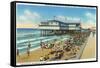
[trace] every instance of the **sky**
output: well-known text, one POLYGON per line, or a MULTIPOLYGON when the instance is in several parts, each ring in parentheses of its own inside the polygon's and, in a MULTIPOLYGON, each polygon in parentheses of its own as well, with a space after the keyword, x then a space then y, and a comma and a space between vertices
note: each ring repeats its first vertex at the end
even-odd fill
POLYGON ((17 4, 16 10, 16 14, 17 28, 22 28, 20 27, 25 28, 39 27, 38 26, 38 24, 42 21, 48 20, 50 19, 54 19, 54 17, 58 20, 64 21, 69 20, 77 21, 81 21, 82 24, 86 27, 95 27, 96 25, 96 11, 95 7, 90 8, 92 7, 86 8, 83 7, 69 6, 64 7, 66 6, 59 7, 61 6, 45 6, 41 5, 43 6, 38 5, 34 5, 22 4, 17 4))

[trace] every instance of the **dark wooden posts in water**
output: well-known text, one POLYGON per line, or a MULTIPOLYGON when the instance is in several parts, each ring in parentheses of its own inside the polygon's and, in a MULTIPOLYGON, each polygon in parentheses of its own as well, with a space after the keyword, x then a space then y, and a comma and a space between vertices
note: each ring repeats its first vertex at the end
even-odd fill
POLYGON ((48 36, 53 34, 51 32, 53 31, 51 30, 42 29, 41 32, 41 36, 48 36))
POLYGON ((51 29, 53 30, 44 29, 42 30, 41 31, 41 36, 45 36, 58 35, 63 35, 67 33, 69 31, 67 30, 55 30, 51 29))

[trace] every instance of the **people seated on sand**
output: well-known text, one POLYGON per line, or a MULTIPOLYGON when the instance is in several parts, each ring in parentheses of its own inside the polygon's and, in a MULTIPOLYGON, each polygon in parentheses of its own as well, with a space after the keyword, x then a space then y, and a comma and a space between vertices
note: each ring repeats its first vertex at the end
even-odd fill
POLYGON ((63 46, 63 50, 68 51, 70 51, 73 46, 73 43, 67 43, 69 44, 64 44, 63 46))
POLYGON ((65 40, 64 43, 66 45, 68 45, 68 40, 65 40))
POLYGON ((68 46, 68 41, 65 41, 65 44, 63 46, 63 50, 65 50, 68 46))
POLYGON ((49 54, 53 54, 57 51, 52 50, 51 51, 49 54))
POLYGON ((62 57, 64 52, 57 52, 54 54, 54 58, 57 59, 61 59, 61 57, 62 57))
POLYGON ((45 55, 44 57, 44 61, 48 60, 49 59, 49 55, 45 55))
POLYGON ((58 53, 55 53, 54 57, 56 58, 54 59, 58 59, 59 55, 58 53))
POLYGON ((74 39, 73 41, 74 45, 82 45, 83 41, 83 38, 82 38, 78 36, 74 36, 73 40, 74 39))
POLYGON ((48 48, 50 48, 54 47, 54 44, 53 43, 49 43, 48 46, 48 48))
POLYGON ((69 40, 69 43, 73 44, 73 39, 72 36, 69 40))
POLYGON ((48 49, 48 44, 46 44, 42 47, 48 49))
POLYGON ((54 47, 54 44, 53 43, 49 43, 41 42, 41 44, 40 45, 43 50, 43 48, 48 49, 54 47))
POLYGON ((55 52, 58 52, 62 50, 63 49, 59 46, 56 46, 54 49, 55 52))
POLYGON ((40 61, 45 61, 49 59, 49 54, 48 54, 44 56, 42 56, 40 57, 40 61))
POLYGON ((78 50, 76 49, 78 48, 74 47, 71 49, 71 53, 72 55, 76 55, 78 50))
POLYGON ((54 54, 60 52, 60 53, 64 51, 63 50, 60 46, 55 46, 57 47, 53 47, 50 53, 50 54, 54 54))
POLYGON ((42 55, 40 58, 40 61, 44 61, 44 57, 42 55))
POLYGON ((40 43, 42 50, 44 48, 48 48, 48 45, 46 43, 42 42, 41 41, 41 45, 40 43))
POLYGON ((71 46, 69 44, 66 49, 65 47, 66 52, 67 51, 70 51, 71 50, 71 46))
POLYGON ((64 44, 63 46, 63 50, 64 50, 68 47, 67 44, 64 44))

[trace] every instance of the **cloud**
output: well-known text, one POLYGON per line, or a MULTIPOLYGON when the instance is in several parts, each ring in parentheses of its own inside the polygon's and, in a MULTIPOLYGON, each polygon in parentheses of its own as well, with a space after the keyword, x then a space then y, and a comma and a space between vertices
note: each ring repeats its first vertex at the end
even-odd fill
POLYGON ((17 22, 24 23, 35 23, 39 22, 41 17, 39 13, 30 11, 31 10, 25 10, 22 15, 19 15, 17 20, 19 21, 17 22))
POLYGON ((85 16, 87 20, 86 19, 86 24, 91 26, 92 27, 96 27, 96 14, 95 14, 88 12, 85 14, 85 16))
POLYGON ((88 12, 84 15, 86 16, 88 22, 91 21, 89 22, 96 23, 96 14, 95 14, 88 12))
POLYGON ((88 12, 84 15, 88 16, 86 17, 90 19, 93 20, 91 19, 96 20, 96 15, 92 13, 88 12))
POLYGON ((32 12, 28 10, 25 10, 24 12, 25 16, 26 16, 33 19, 34 18, 40 18, 40 14, 36 12, 32 12))
POLYGON ((18 19, 23 20, 27 20, 27 18, 23 15, 22 15, 18 17, 20 18, 18 19))
POLYGON ((88 12, 87 11, 84 15, 85 17, 85 21, 82 21, 82 27, 85 28, 89 28, 96 27, 96 14, 88 12))

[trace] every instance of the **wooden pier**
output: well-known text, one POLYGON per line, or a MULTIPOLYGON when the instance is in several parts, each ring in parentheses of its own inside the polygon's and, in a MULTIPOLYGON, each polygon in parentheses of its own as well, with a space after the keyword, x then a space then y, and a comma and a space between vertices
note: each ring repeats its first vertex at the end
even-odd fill
POLYGON ((41 36, 45 36, 54 35, 62 35, 72 31, 80 31, 81 30, 81 26, 80 21, 76 22, 64 22, 56 20, 47 20, 49 21, 41 22, 41 25, 40 23, 39 27, 41 30, 41 36))

